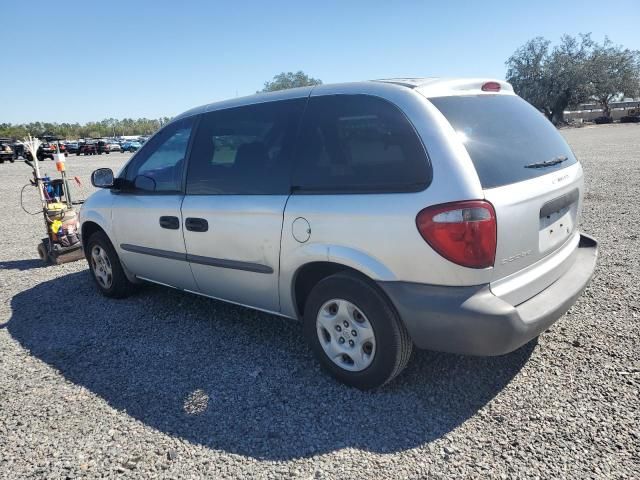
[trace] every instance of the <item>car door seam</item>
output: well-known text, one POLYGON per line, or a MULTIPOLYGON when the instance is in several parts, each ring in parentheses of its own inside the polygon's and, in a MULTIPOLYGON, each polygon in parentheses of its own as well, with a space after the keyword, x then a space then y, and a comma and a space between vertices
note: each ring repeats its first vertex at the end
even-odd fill
MULTIPOLYGON (((184 187, 184 193, 182 197, 182 201, 180 203, 180 222, 183 240, 185 255, 185 260, 189 253, 187 248, 186 235, 185 230, 183 225, 184 221, 184 216, 183 209, 184 203, 187 197, 186 190, 186 181, 184 187)), ((196 288, 201 292, 203 291, 199 284, 196 276, 191 262, 187 262, 189 263, 189 269, 191 272, 196 288)))

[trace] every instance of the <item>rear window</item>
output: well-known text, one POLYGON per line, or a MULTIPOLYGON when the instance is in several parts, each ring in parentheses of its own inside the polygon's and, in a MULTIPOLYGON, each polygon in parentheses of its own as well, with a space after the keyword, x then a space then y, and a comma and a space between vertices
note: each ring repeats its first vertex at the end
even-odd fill
POLYGON ((564 168, 577 162, 569 146, 553 125, 536 109, 519 97, 511 95, 483 95, 479 96, 455 96, 429 99, 448 120, 465 146, 474 165, 483 188, 488 189, 526 180, 547 174, 564 168), (555 165, 533 168, 533 165, 566 157, 566 160, 555 165))

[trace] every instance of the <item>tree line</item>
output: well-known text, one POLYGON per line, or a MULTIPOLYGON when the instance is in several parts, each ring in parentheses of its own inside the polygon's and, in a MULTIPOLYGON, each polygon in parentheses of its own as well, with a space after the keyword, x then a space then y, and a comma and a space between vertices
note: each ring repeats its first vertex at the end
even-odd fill
POLYGON ((97 122, 89 122, 84 124, 72 123, 35 122, 20 124, 0 123, 0 137, 23 139, 29 135, 34 136, 51 135, 69 139, 105 137, 113 137, 127 135, 150 135, 163 125, 170 121, 170 117, 163 117, 158 119, 141 118, 137 119, 127 118, 121 120, 112 118, 107 119, 97 122))
POLYGON ((529 41, 516 50, 506 63, 507 68, 506 79, 514 88, 515 92, 544 113, 555 124, 564 122, 564 110, 586 102, 594 102, 600 105, 603 111, 603 116, 610 118, 611 113, 610 102, 627 97, 634 98, 640 96, 640 52, 616 45, 606 37, 602 43, 595 42, 589 34, 581 34, 577 37, 565 35, 561 38, 560 43, 551 48, 551 42, 543 37, 537 37, 529 41))

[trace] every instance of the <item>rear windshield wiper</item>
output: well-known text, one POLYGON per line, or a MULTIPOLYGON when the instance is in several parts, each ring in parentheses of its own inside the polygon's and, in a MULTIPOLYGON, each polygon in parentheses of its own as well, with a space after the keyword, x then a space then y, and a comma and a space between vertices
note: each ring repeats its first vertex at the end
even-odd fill
POLYGON ((523 167, 528 168, 542 168, 559 164, 569 159, 564 155, 560 155, 549 160, 528 164, 523 167))

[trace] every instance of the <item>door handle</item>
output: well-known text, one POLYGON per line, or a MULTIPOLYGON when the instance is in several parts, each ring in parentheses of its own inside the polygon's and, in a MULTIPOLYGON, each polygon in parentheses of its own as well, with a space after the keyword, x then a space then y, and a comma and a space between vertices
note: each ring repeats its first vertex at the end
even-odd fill
POLYGON ((159 223, 162 228, 176 230, 180 228, 180 222, 178 218, 179 217, 171 216, 161 216, 159 220, 159 223))
POLYGON ((208 229, 208 223, 206 219, 189 217, 185 221, 185 227, 188 231, 199 232, 206 232, 208 229))

